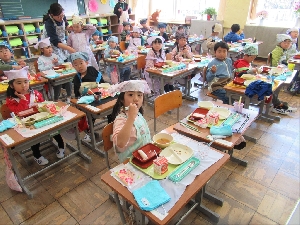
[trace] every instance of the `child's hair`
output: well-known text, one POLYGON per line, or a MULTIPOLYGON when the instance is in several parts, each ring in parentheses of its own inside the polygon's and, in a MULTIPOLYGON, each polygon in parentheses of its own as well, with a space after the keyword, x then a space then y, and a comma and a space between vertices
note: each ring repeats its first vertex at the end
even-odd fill
MULTIPOLYGON (((125 92, 121 92, 119 96, 118 97, 117 101, 113 108, 112 114, 108 115, 108 123, 110 123, 114 121, 117 116, 120 112, 121 108, 124 107, 123 101, 124 103, 124 98, 125 92)), ((142 107, 142 105, 139 110, 139 111, 143 116, 144 111, 142 107)))
POLYGON ((178 25, 178 30, 180 30, 184 29, 184 28, 181 24, 179 27, 178 25))
POLYGON ((52 15, 57 16, 61 14, 64 10, 60 4, 58 3, 54 3, 50 5, 50 9, 49 9, 47 14, 43 16, 43 24, 49 17, 50 19, 49 14, 54 14, 52 15))
MULTIPOLYGON (((15 89, 10 86, 13 86, 13 81, 14 83, 15 79, 12 80, 11 79, 8 83, 8 87, 6 93, 7 97, 16 98, 17 98, 19 97, 15 95, 15 89)), ((31 90, 30 86, 29 89, 30 90, 31 90)))
POLYGON ((237 32, 240 30, 240 25, 238 24, 233 24, 231 27, 232 32, 236 33, 237 32))
POLYGON ((222 41, 218 42, 214 45, 214 51, 216 52, 219 47, 222 48, 227 49, 228 52, 229 48, 229 47, 227 43, 222 41))
POLYGON ((215 25, 213 25, 212 28, 212 33, 214 33, 215 25))
MULTIPOLYGON (((157 58, 162 58, 162 47, 159 51, 159 55, 157 55, 154 49, 153 50, 153 46, 152 49, 154 53, 157 58)), ((156 38, 152 43, 152 44, 156 43, 155 44, 157 43, 162 44, 162 40, 160 38, 156 38)))

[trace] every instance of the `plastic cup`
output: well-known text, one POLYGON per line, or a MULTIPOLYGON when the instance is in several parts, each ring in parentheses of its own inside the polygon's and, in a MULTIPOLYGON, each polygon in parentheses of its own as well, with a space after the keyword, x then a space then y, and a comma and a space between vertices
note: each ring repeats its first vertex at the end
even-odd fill
POLYGON ((235 102, 234 103, 234 111, 241 113, 242 113, 243 108, 244 104, 243 103, 235 102))
POLYGON ((293 71, 295 67, 295 64, 293 63, 288 63, 288 69, 291 71, 293 71))

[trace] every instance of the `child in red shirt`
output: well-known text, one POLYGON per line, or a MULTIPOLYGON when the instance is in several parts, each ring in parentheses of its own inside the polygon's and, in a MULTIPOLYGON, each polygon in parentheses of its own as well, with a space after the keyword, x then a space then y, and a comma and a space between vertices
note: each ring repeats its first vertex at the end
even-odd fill
POLYGON ((257 73, 257 69, 255 68, 251 68, 251 64, 257 56, 258 54, 258 49, 257 45, 250 45, 243 50, 244 56, 243 58, 236 61, 235 61, 233 65, 235 69, 235 76, 241 77, 244 74, 253 74, 257 73))
MULTIPOLYGON (((34 106, 39 102, 43 102, 44 100, 42 94, 36 90, 32 90, 29 86, 29 82, 27 72, 28 74, 28 66, 18 70, 3 71, 9 80, 9 86, 7 89, 7 93, 6 104, 10 111, 16 113, 26 110, 34 106)), ((39 149, 40 143, 39 143, 32 146, 31 147, 33 153, 34 159, 39 165, 44 165, 48 164, 48 160, 41 155, 39 149)), ((56 155, 59 159, 64 157, 64 142, 60 134, 53 136, 53 138, 57 141, 59 149, 57 151, 56 155)))

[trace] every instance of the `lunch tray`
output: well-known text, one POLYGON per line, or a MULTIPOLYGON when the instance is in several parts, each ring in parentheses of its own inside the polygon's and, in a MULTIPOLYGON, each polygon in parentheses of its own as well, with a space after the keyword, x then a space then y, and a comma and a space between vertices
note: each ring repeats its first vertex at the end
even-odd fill
POLYGON ((63 117, 61 116, 56 116, 51 118, 35 123, 34 122, 34 127, 36 128, 40 128, 46 126, 57 122, 63 120, 63 117))
POLYGON ((190 159, 185 162, 181 165, 176 168, 170 175, 168 178, 173 182, 179 182, 186 176, 195 168, 200 164, 200 160, 198 158, 192 157, 190 159))

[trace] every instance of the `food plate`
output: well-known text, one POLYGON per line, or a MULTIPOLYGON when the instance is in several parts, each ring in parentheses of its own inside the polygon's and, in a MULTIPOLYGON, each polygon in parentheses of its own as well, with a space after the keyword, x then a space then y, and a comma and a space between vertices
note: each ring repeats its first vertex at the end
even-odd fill
POLYGON ((28 126, 32 125, 37 122, 50 118, 54 116, 54 114, 51 114, 47 112, 39 112, 41 113, 37 113, 33 115, 26 117, 20 120, 27 126, 28 126))
POLYGON ((115 54, 117 55, 111 55, 111 58, 115 58, 119 57, 119 54, 115 54))
POLYGON ((187 117, 188 121, 193 122, 194 122, 201 119, 205 117, 209 110, 204 108, 199 108, 195 109, 193 113, 192 113, 187 117))
POLYGON ((214 107, 214 104, 212 102, 208 101, 200 101, 199 103, 198 101, 198 106, 201 108, 208 109, 209 110, 214 107))
POLYGON ((7 79, 8 80, 4 80, 0 82, 2 84, 8 84, 9 80, 7 79))
POLYGON ((219 118, 220 120, 224 120, 224 119, 228 118, 231 113, 228 109, 219 107, 214 107, 216 108, 213 108, 209 111, 217 112, 219 114, 219 118))
POLYGON ((254 82, 256 80, 246 80, 244 83, 244 84, 246 87, 250 85, 250 83, 254 82))
POLYGON ((300 59, 300 55, 296 55, 292 58, 296 59, 300 59))
POLYGON ((33 107, 26 110, 22 111, 21 110, 18 114, 17 112, 17 116, 21 117, 25 117, 30 116, 39 112, 37 108, 38 107, 33 107))
POLYGON ((57 70, 53 70, 57 73, 62 73, 63 71, 63 69, 59 69, 57 70))
POLYGON ((147 162, 148 161, 158 155, 161 151, 161 149, 155 145, 151 143, 149 143, 141 147, 137 150, 132 153, 133 157, 137 159, 139 161, 143 163, 147 162), (138 150, 141 150, 146 154, 148 158, 147 159, 143 159, 139 153, 138 150))
POLYGON ((99 86, 97 87, 107 89, 111 86, 109 83, 101 83, 97 85, 99 86))
POLYGON ((177 165, 181 164, 193 156, 193 150, 187 146, 177 143, 173 143, 175 144, 172 144, 163 150, 160 154, 160 156, 163 156, 167 158, 167 159, 170 164, 177 165))
POLYGON ((194 58, 194 61, 197 62, 201 62, 201 58, 194 58))

